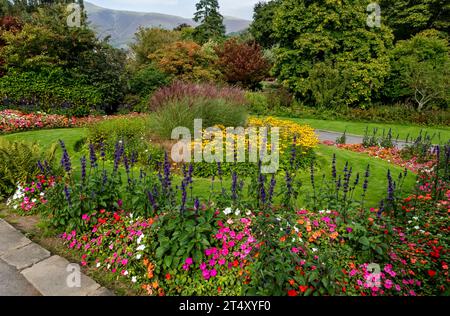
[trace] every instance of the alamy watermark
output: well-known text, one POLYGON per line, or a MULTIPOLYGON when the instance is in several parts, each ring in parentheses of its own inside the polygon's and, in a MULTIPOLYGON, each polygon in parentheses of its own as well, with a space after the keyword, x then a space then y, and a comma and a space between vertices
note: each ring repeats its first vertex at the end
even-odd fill
POLYGON ((261 160, 261 173, 277 173, 279 166, 279 145, 280 129, 277 127, 228 127, 224 131, 217 127, 209 127, 203 132, 202 119, 194 119, 194 134, 192 139, 191 129, 184 127, 176 127, 172 132, 171 139, 179 141, 172 146, 171 155, 172 160, 177 163, 202 162, 214 163, 221 162, 244 162, 257 163, 261 160))
POLYGON ((80 266, 77 264, 68 264, 65 271, 69 273, 67 277, 66 278, 66 283, 67 287, 72 288, 80 288, 81 286, 81 275, 80 266))
POLYGON ((68 5, 67 6, 65 11, 69 13, 66 20, 67 26, 72 27, 81 27, 81 18, 82 10, 80 5, 76 3, 72 3, 68 5))
POLYGON ((373 28, 375 27, 380 28, 381 26, 381 8, 379 4, 377 3, 371 3, 366 7, 366 12, 370 14, 368 15, 367 19, 367 23, 366 21, 368 27, 373 28))

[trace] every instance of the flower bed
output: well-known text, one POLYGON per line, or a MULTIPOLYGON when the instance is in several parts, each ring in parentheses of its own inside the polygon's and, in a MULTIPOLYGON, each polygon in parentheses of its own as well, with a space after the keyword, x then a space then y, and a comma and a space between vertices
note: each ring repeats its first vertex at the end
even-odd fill
MULTIPOLYGON (((39 113, 41 112, 27 114, 14 110, 5 110, 0 112, 0 133, 11 133, 30 130, 60 128, 83 127, 105 120, 109 120, 124 116, 125 115, 111 116, 90 116, 82 118, 69 117, 62 115, 39 113)), ((134 113, 126 116, 139 116, 140 114, 134 113)))
POLYGON ((423 163, 419 162, 417 158, 413 157, 408 160, 404 159, 401 154, 401 150, 396 148, 385 148, 377 146, 370 147, 366 148, 361 144, 336 144, 333 142, 326 141, 322 143, 329 146, 335 146, 340 149, 343 149, 359 153, 365 153, 372 157, 382 159, 388 162, 407 169, 415 173, 422 169, 430 169, 435 162, 432 160, 423 163))

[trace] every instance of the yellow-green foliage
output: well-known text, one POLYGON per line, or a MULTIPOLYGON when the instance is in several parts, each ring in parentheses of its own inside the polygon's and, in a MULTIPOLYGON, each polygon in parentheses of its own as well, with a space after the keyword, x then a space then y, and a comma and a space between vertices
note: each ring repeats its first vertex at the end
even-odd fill
POLYGON ((13 192, 18 183, 26 183, 31 181, 33 177, 39 173, 38 162, 40 160, 42 161, 47 160, 50 165, 54 162, 57 145, 55 144, 50 147, 46 153, 43 153, 39 146, 36 144, 24 142, 11 142, 3 138, 0 138, 0 197, 9 195, 13 192))

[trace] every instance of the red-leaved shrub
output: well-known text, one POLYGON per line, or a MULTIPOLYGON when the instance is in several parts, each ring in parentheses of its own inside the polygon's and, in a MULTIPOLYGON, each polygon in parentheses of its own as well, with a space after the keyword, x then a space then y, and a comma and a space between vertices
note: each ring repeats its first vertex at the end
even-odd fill
POLYGON ((266 78, 270 69, 270 65, 264 56, 260 45, 255 42, 240 42, 235 39, 229 39, 221 46, 215 49, 219 58, 217 62, 220 70, 221 70, 227 82, 231 84, 236 84, 246 88, 254 89, 258 86, 260 82, 266 78))

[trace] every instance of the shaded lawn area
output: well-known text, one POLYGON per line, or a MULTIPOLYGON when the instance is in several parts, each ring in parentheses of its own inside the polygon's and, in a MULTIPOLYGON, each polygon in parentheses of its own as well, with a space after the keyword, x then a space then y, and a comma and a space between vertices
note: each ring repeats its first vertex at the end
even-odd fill
POLYGON ((291 120, 298 123, 307 124, 316 129, 327 131, 344 132, 345 130, 349 134, 364 136, 366 128, 368 127, 370 135, 372 134, 374 127, 379 129, 378 135, 382 135, 382 131, 384 128, 387 134, 389 128, 392 128, 392 134, 395 139, 399 134, 399 140, 406 140, 409 133, 409 140, 412 136, 415 139, 419 134, 422 129, 423 135, 426 131, 430 135, 436 134, 435 138, 433 139, 434 143, 438 143, 443 144, 450 140, 450 128, 442 127, 426 127, 410 125, 390 124, 358 122, 322 120, 314 119, 292 118, 282 118, 284 119, 291 120))
MULTIPOLYGON (((357 172, 360 173, 361 180, 355 193, 355 197, 359 199, 362 192, 362 185, 363 177, 367 164, 371 166, 371 174, 369 180, 369 188, 366 200, 366 205, 372 207, 378 206, 380 200, 386 196, 387 188, 387 170, 390 169, 393 174, 393 178, 397 179, 398 174, 404 170, 381 159, 377 159, 361 153, 356 153, 324 145, 320 145, 316 150, 318 161, 318 169, 316 172, 316 178, 319 183, 323 173, 329 179, 331 176, 331 163, 333 154, 336 154, 338 172, 342 173, 346 160, 353 169, 352 183, 357 172)), ((75 174, 79 176, 81 152, 75 152, 75 143, 87 136, 87 129, 83 128, 74 128, 70 129, 62 129, 33 131, 3 136, 9 140, 29 141, 36 142, 41 145, 44 149, 60 139, 64 141, 71 156, 75 174)), ((194 196, 198 196, 203 201, 207 200, 211 194, 211 180, 203 178, 194 178, 194 196)), ((299 177, 303 184, 299 198, 298 207, 304 207, 305 194, 312 194, 309 170, 304 170, 300 172, 299 177)), ((415 182, 415 175, 409 172, 404 188, 406 192, 411 191, 415 182)), ((231 185, 231 176, 225 176, 223 183, 225 189, 229 190, 231 185)), ((221 189, 216 179, 214 187, 213 198, 221 194, 221 189)), ((175 174, 173 181, 174 185, 180 185, 182 178, 175 174)), ((284 173, 279 173, 276 180, 279 184, 283 183, 284 173)), ((113 168, 109 163, 109 168, 113 168)))

